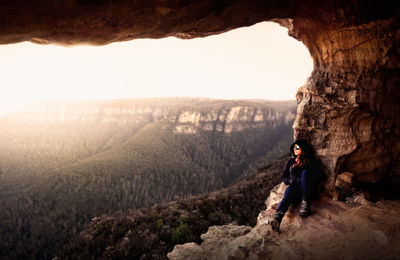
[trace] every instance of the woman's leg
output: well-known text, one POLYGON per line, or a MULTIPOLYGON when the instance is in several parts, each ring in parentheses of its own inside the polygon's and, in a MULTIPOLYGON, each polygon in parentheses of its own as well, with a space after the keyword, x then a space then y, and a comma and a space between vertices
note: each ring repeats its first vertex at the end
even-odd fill
POLYGON ((303 170, 301 174, 301 181, 302 197, 302 201, 301 206, 299 212, 301 217, 306 217, 310 214, 311 210, 311 196, 313 187, 313 183, 312 176, 310 176, 311 172, 306 170, 303 170))
POLYGON ((311 180, 310 172, 306 170, 303 170, 301 174, 301 179, 302 195, 302 199, 308 201, 310 200, 312 186, 311 188, 311 180))
POLYGON ((298 188, 294 186, 290 185, 290 186, 286 188, 284 195, 276 211, 279 212, 283 212, 281 213, 285 214, 291 204, 299 197, 299 193, 300 193, 298 188))
POLYGON ((279 231, 280 224, 286 212, 291 204, 297 200, 298 200, 301 195, 300 187, 298 187, 290 185, 290 186, 286 188, 284 195, 278 207, 274 216, 274 218, 270 223, 273 230, 278 231, 279 231))

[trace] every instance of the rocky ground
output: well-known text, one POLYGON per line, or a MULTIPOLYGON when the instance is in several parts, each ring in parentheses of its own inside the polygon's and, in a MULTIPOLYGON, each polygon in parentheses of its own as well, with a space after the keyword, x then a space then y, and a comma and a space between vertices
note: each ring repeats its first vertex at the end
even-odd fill
POLYGON ((356 195, 344 202, 326 197, 322 197, 314 202, 312 208, 313 214, 307 218, 300 218, 297 214, 297 209, 293 209, 287 213, 281 225, 280 233, 272 231, 269 224, 275 209, 285 189, 284 183, 274 188, 266 202, 267 209, 260 212, 256 226, 252 228, 245 226, 227 225, 210 227, 207 233, 201 236, 203 243, 199 245, 192 243, 175 246, 174 250, 168 254, 170 260, 190 259, 194 260, 217 259, 398 259, 400 252, 400 201, 392 200, 384 200, 374 203, 368 201, 361 195, 356 195))

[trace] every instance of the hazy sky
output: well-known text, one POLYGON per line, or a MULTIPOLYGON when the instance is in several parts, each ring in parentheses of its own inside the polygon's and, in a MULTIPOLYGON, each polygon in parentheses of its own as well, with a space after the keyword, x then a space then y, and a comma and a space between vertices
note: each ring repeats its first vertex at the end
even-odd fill
POLYGON ((178 96, 203 97, 230 99, 247 99, 252 98, 278 100, 294 99, 296 90, 304 84, 312 69, 312 61, 308 51, 302 43, 288 36, 286 29, 274 23, 265 22, 249 27, 237 29, 226 33, 201 39, 183 40, 172 38, 157 40, 144 39, 112 44, 100 47, 88 46, 65 47, 50 45, 37 45, 26 42, 12 45, 0 45, 0 116, 30 103, 43 100, 76 99, 103 99, 153 97, 174 97, 178 96))

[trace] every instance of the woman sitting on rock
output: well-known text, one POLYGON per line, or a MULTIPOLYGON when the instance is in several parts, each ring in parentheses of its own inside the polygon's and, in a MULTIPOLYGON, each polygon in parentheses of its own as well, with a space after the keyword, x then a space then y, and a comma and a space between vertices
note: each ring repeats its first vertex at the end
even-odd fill
POLYGON ((321 171, 314 157, 312 148, 305 139, 301 139, 296 141, 291 145, 290 150, 293 156, 292 158, 288 160, 284 169, 282 180, 288 186, 285 191, 283 199, 280 202, 273 219, 270 224, 273 230, 279 231, 280 224, 284 216, 290 205, 299 203, 301 199, 301 204, 299 214, 302 217, 307 217, 311 212, 311 197, 321 177, 321 171))

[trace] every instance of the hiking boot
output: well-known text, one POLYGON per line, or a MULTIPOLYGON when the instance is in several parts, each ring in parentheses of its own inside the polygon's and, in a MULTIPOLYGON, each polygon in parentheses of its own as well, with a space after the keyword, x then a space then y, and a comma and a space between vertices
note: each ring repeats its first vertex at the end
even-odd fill
POLYGON ((277 231, 275 232, 279 232, 280 225, 283 217, 284 215, 284 213, 280 212, 276 212, 274 215, 274 216, 270 223, 272 230, 277 231))
POLYGON ((299 211, 299 215, 302 217, 308 217, 310 215, 311 211, 311 203, 309 201, 303 200, 302 200, 299 211))

